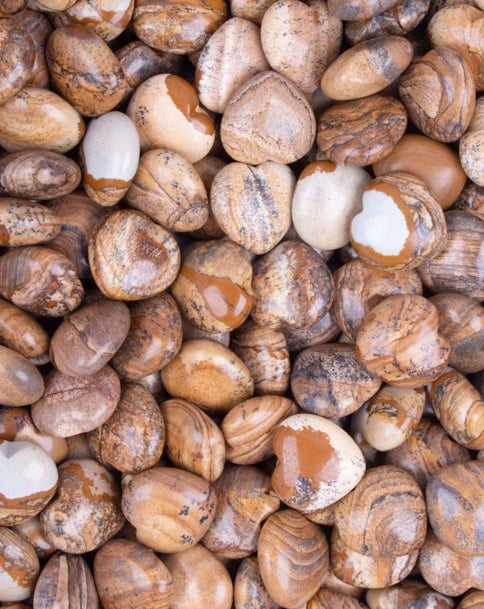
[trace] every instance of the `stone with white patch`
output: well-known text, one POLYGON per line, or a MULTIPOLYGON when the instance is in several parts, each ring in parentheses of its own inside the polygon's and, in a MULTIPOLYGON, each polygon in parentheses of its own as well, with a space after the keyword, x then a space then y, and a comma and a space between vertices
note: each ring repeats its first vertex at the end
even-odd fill
POLYGON ((18 534, 6 527, 0 527, 0 603, 13 603, 24 600, 30 597, 34 590, 35 583, 39 573, 39 560, 33 547, 18 534))
POLYGON ((84 187, 88 195, 100 205, 109 206, 116 204, 124 195, 129 187, 137 170, 140 154, 140 142, 137 130, 133 122, 127 115, 117 111, 111 111, 98 118, 91 120, 81 146, 81 159, 84 187))
POLYGON ((274 434, 273 443, 274 452, 278 460, 272 476, 272 484, 275 492, 283 502, 302 513, 309 515, 334 503, 350 492, 357 484, 365 472, 365 460, 361 451, 352 438, 335 423, 318 415, 310 414, 296 414, 285 419, 279 426, 274 434))
POLYGON ((432 258, 441 251, 445 242, 447 231, 443 210, 422 180, 409 174, 401 173, 394 173, 379 177, 365 187, 362 197, 363 210, 352 218, 350 231, 351 243, 357 253, 365 263, 383 270, 396 271, 416 268, 424 261, 432 258))
POLYGON ((425 402, 425 392, 421 389, 415 389, 408 387, 396 387, 384 385, 373 397, 354 414, 355 426, 360 432, 365 442, 380 452, 391 450, 403 444, 419 423, 423 413, 425 402))
POLYGON ((315 248, 327 250, 337 249, 347 244, 350 239, 350 223, 353 218, 362 208, 362 200, 363 190, 371 180, 369 174, 364 170, 358 167, 337 165, 329 161, 316 161, 308 165, 303 171, 297 183, 292 202, 292 217, 294 226, 300 238, 305 242, 315 248))
POLYGON ((11 442, 3 440, 0 444, 0 525, 12 526, 32 517, 41 511, 53 496, 57 486, 58 476, 56 464, 46 451, 39 446, 30 442, 18 441, 11 442))
POLYGON ((382 256, 397 256, 402 253, 409 236, 409 232, 405 216, 393 198, 382 192, 376 191, 368 191, 363 194, 362 200, 363 208, 362 212, 356 215, 351 222, 351 230, 352 238, 361 245, 371 248, 382 256))

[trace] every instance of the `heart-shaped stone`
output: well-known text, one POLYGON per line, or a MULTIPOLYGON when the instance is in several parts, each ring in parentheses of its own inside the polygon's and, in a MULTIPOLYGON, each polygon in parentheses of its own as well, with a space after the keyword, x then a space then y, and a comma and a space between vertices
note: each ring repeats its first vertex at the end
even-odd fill
POLYGON ((304 95, 290 80, 275 72, 267 71, 253 77, 230 99, 221 122, 221 137, 224 148, 234 160, 251 164, 258 164, 268 161, 272 161, 285 164, 291 163, 303 157, 310 149, 314 141, 316 128, 313 110, 304 95))

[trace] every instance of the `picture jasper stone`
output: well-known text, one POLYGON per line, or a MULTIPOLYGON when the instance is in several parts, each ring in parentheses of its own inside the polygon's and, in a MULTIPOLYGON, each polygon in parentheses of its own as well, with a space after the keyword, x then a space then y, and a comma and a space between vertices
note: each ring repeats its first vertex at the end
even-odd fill
POLYGON ((388 296, 399 293, 422 294, 422 283, 416 270, 407 270, 390 272, 381 270, 366 264, 359 258, 342 265, 334 274, 335 286, 335 297, 332 311, 340 327, 346 336, 354 341, 364 320, 371 309, 388 296))
POLYGON ((333 571, 337 578, 350 585, 368 589, 389 587, 399 583, 409 576, 416 564, 419 556, 418 549, 406 555, 396 556, 374 556, 358 553, 345 544, 339 535, 337 527, 333 527, 330 550, 330 558, 333 571))
POLYGON ((40 569, 39 560, 33 547, 19 535, 7 527, 0 527, 0 584, 1 586, 0 599, 5 603, 20 601, 28 599, 33 593, 40 569))
POLYGON ((371 95, 362 99, 347 101, 333 105, 320 116, 318 121, 317 140, 318 147, 328 159, 334 162, 362 166, 369 165, 387 157, 397 142, 404 134, 407 124, 407 116, 404 106, 396 99, 388 96, 378 95, 371 95))
POLYGON ((121 101, 127 88, 127 84, 118 60, 105 41, 92 30, 81 25, 68 25, 57 29, 50 35, 46 49, 46 55, 52 79, 56 87, 64 98, 81 114, 85 116, 98 116, 114 109, 121 101))
POLYGON ((130 327, 126 338, 112 359, 112 365, 120 377, 127 380, 139 380, 162 369, 176 356, 182 345, 182 320, 176 303, 169 293, 165 292, 156 296, 134 303, 130 308, 130 327))
POLYGON ((55 367, 64 374, 71 376, 86 376, 99 372, 119 348, 128 333, 130 322, 129 310, 124 303, 101 299, 78 309, 62 322, 53 335, 50 345, 50 358, 55 367))
POLYGON ((191 472, 211 482, 220 477, 225 466, 225 446, 224 437, 220 428, 205 412, 198 407, 185 400, 175 398, 164 401, 160 405, 165 428, 165 440, 166 453, 170 460, 175 466, 191 472))
POLYGON ((121 505, 124 515, 136 530, 136 537, 139 542, 156 551, 165 553, 180 552, 195 545, 207 531, 211 524, 214 516, 215 504, 212 488, 207 481, 187 471, 171 467, 153 467, 145 471, 124 477, 122 483, 123 488, 121 505))
POLYGON ((244 558, 259 550, 259 538, 263 521, 279 510, 280 500, 271 491, 271 483, 270 476, 256 467, 245 465, 229 465, 225 467, 223 472, 213 486, 216 503, 215 515, 212 524, 202 539, 202 543, 213 552, 226 559, 244 558))
POLYGON ((451 464, 470 460, 470 452, 463 446, 452 440, 440 425, 432 420, 423 418, 415 430, 410 433, 406 441, 385 453, 383 459, 386 464, 396 465, 410 472, 423 490, 429 478, 441 468, 451 464))
POLYGON ((482 529, 484 517, 483 511, 484 495, 484 461, 468 461, 447 466, 441 469, 430 478, 426 487, 426 497, 430 524, 433 531, 440 541, 458 553, 467 556, 482 556, 484 552, 484 543, 479 533, 482 529), (452 505, 452 512, 448 507, 452 505))
POLYGON ((124 521, 120 506, 120 494, 116 481, 109 471, 93 459, 72 459, 59 465, 59 483, 56 496, 43 511, 40 517, 44 533, 48 541, 61 551, 73 554, 80 554, 91 551, 101 546, 121 529, 124 521))
POLYGON ((41 398, 33 404, 31 409, 33 421, 40 431, 58 437, 68 437, 93 430, 109 418, 114 411, 118 403, 120 395, 120 382, 118 376, 108 365, 99 371, 88 376, 68 376, 57 370, 53 370, 47 375, 45 392, 41 398))
POLYGON ((236 404, 252 396, 254 384, 248 369, 239 357, 229 349, 217 342, 208 339, 186 340, 177 356, 163 369, 161 374, 164 387, 172 397, 184 399, 192 402, 207 412, 224 414, 236 404))
POLYGON ((167 2, 160 0, 142 0, 137 2, 133 15, 133 26, 137 37, 151 47, 161 51, 183 54, 193 53, 201 49, 215 30, 225 21, 227 14, 227 6, 223 0, 197 0, 193 2, 187 2, 183 0, 171 0, 167 2))
POLYGON ((332 99, 343 101, 361 98, 381 91, 402 74, 412 60, 413 51, 411 43, 403 37, 395 36, 387 36, 364 41, 342 53, 328 68, 323 75, 321 82, 321 88, 324 94, 332 99))
POLYGON ((225 150, 234 160, 254 165, 269 161, 285 164, 293 162, 303 157, 310 149, 314 141, 316 129, 314 113, 309 103, 301 91, 289 80, 276 72, 268 71, 254 76, 239 89, 228 103, 221 122, 221 139, 225 150))
POLYGON ((252 285, 254 297, 254 305, 251 317, 260 325, 282 330, 286 327, 305 327, 315 322, 328 312, 333 300, 334 286, 332 276, 324 260, 307 244, 296 241, 284 241, 255 262, 252 285), (293 299, 294 293, 298 293, 298 300, 293 299))
POLYGON ((459 157, 452 148, 421 134, 407 133, 396 143, 391 153, 383 159, 375 163, 372 168, 377 177, 385 174, 401 172, 413 175, 422 180, 427 186, 437 201, 444 210, 448 209, 457 199, 465 184, 466 176, 459 162, 459 157))
POLYGON ((196 66, 195 82, 201 101, 206 108, 215 112, 223 113, 229 100, 242 85, 253 76, 270 68, 262 48, 259 27, 250 21, 235 16, 223 24, 216 30, 202 50, 196 66))
POLYGON ((85 131, 85 125, 83 119, 70 103, 52 91, 40 87, 26 86, 10 98, 7 102, 0 106, 0 144, 6 151, 11 152, 34 149, 45 149, 60 153, 67 152, 80 143, 85 131))
POLYGON ((132 540, 124 539, 115 539, 106 543, 96 554, 94 561, 94 577, 101 602, 104 609, 128 609, 134 597, 137 603, 147 609, 168 609, 171 605, 171 601, 173 594, 173 583, 171 575, 164 563, 160 560, 152 550, 132 540))
POLYGON ((35 314, 50 317, 60 317, 77 308, 84 297, 84 290, 71 261, 62 254, 52 249, 42 246, 26 246, 10 249, 0 257, 0 293, 14 304, 35 314))
POLYGON ((422 387, 438 377, 444 370, 449 357, 450 349, 448 340, 438 334, 438 314, 436 308, 427 300, 419 295, 394 295, 385 299, 370 312, 362 323, 356 342, 356 356, 368 369, 386 382, 397 386, 422 387))
POLYGON ((332 419, 345 416, 354 412, 376 393, 380 387, 381 381, 378 376, 370 372, 356 358, 354 345, 336 344, 323 345, 306 349, 299 354, 294 362, 291 373, 291 389, 297 403, 305 411, 332 419))
POLYGON ((223 561, 199 543, 192 547, 187 549, 180 553, 175 553, 163 556, 163 561, 173 578, 173 597, 168 609, 209 609, 213 607, 220 609, 231 609, 233 597, 233 586, 231 577, 223 561))
POLYGON ((386 465, 370 469, 354 489, 335 506, 335 526, 342 541, 358 553, 373 556, 400 556, 407 555, 421 547, 425 539, 427 527, 427 514, 423 493, 411 474, 395 466, 386 465))
POLYGON ((90 241, 88 252, 90 268, 97 285, 105 296, 119 300, 140 300, 161 293, 174 281, 180 267, 180 251, 177 243, 171 233, 152 221, 144 214, 138 211, 124 209, 113 212, 100 223, 90 241))
POLYGON ((223 231, 235 242, 254 254, 265 254, 280 242, 289 228, 291 220, 291 201, 295 185, 295 177, 288 166, 268 161, 254 167, 241 163, 229 163, 216 174, 212 183, 210 197, 212 212, 223 231))
POLYGON ((484 284, 482 280, 482 245, 484 238, 484 219, 477 214, 458 209, 448 211, 445 215, 445 219, 447 227, 447 238, 441 251, 431 259, 424 261, 418 269, 423 284, 433 292, 455 292, 464 294, 479 301, 484 299, 484 284), (459 272, 455 264, 458 259, 459 272))
POLYGON ((159 224, 170 230, 184 232, 199 229, 204 225, 208 218, 208 198, 202 179, 193 166, 184 159, 181 155, 169 150, 157 148, 146 152, 141 158, 132 184, 127 193, 126 198, 130 206, 143 212, 159 224))
POLYGON ((437 592, 454 597, 459 596, 471 588, 476 588, 480 590, 484 587, 483 562, 482 556, 470 557, 456 552, 437 538, 433 533, 429 533, 425 542, 420 551, 418 568, 424 580, 437 592), (445 577, 441 576, 445 572, 445 577))
POLYGON ((190 163, 197 162, 207 155, 214 143, 215 133, 213 121, 206 112, 200 107, 198 95, 194 87, 186 80, 177 75, 171 74, 157 74, 142 83, 133 95, 127 108, 126 113, 136 125, 140 139, 142 151, 160 148, 166 148, 180 154, 190 163))
POLYGON ((416 268, 423 262, 436 256, 443 248, 447 231, 443 210, 422 180, 404 173, 395 173, 378 177, 365 187, 362 200, 364 210, 352 218, 350 233, 353 248, 366 263, 381 269, 391 271, 416 268))
POLYGON ((353 21, 367 19, 384 11, 397 4, 399 0, 328 0, 328 8, 331 14, 345 21, 353 21))
POLYGON ((53 497, 57 486, 58 476, 56 464, 46 451, 39 446, 28 441, 15 441, 11 442, 0 440, 0 525, 12 526, 25 521, 39 513, 53 497))
POLYGON ((85 609, 89 607, 98 608, 98 598, 93 577, 89 567, 84 559, 80 556, 57 553, 46 563, 41 572, 34 591, 34 602, 36 606, 51 609, 62 599, 69 603, 69 605, 85 609))
POLYGON ((327 572, 329 565, 329 554, 327 540, 321 528, 294 510, 281 510, 270 517, 264 525, 261 532, 258 549, 258 562, 262 579, 267 590, 271 596, 279 605, 292 609, 296 609, 311 598, 318 589, 327 572))
POLYGON ((407 110, 409 117, 421 132, 435 140, 443 142, 454 142, 463 135, 470 123, 475 106, 475 79, 467 59, 449 47, 443 46, 434 49, 415 61, 400 79, 399 91, 400 97, 407 110))
POLYGON ((34 46, 31 38, 26 30, 17 26, 9 20, 5 19, 1 19, 0 24, 0 51, 2 58, 2 72, 0 76, 0 104, 4 103, 13 95, 22 89, 24 85, 28 83, 32 75, 34 64, 34 46))
POLYGON ((304 514, 310 515, 334 503, 353 489, 362 477, 365 470, 365 460, 359 448, 350 436, 333 422, 318 415, 310 414, 297 414, 287 418, 281 422, 273 437, 274 452, 278 460, 272 475, 273 489, 284 503, 304 514))
POLYGON ((104 422, 88 434, 87 439, 88 445, 93 454, 100 463, 111 466, 124 473, 135 473, 156 465, 160 458, 163 450, 165 437, 163 417, 155 399, 148 390, 138 384, 132 383, 122 387, 120 399, 114 413, 104 422))
POLYGON ((223 332, 230 331, 240 326, 250 314, 253 305, 252 288, 252 266, 247 255, 241 247, 228 240, 198 242, 188 252, 183 261, 179 274, 171 287, 171 292, 187 320, 197 327, 207 332, 223 332))
POLYGON ((413 0, 411 3, 404 0, 399 1, 383 11, 371 17, 349 22, 345 24, 345 36, 348 42, 353 45, 366 40, 387 35, 395 35, 402 36, 413 30, 426 17, 430 4, 430 0, 413 0))
POLYGON ((14 350, 4 346, 0 345, 0 381, 2 388, 2 392, 0 398, 0 403, 5 406, 25 406, 31 404, 42 396, 44 392, 44 381, 42 376, 35 365, 14 350))
POLYGON ((264 52, 272 69, 293 81, 305 95, 311 96, 319 86, 320 79, 327 66, 336 58, 340 48, 343 30, 341 21, 330 14, 325 3, 314 1, 307 4, 294 0, 277 0, 265 11, 261 24, 261 39, 264 52))
POLYGON ((407 387, 397 387, 385 385, 356 413, 352 420, 352 424, 356 423, 365 441, 371 446, 380 451, 388 451, 402 444, 416 427, 419 423, 423 413, 425 404, 425 393, 423 388, 414 389, 407 387))

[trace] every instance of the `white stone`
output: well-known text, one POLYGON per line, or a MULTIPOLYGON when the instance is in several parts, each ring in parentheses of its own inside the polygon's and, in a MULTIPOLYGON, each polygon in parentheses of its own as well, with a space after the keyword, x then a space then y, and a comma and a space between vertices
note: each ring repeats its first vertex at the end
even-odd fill
POLYGON ((393 198, 383 192, 375 190, 368 190, 363 195, 363 211, 354 217, 351 223, 351 237, 353 242, 363 246, 369 247, 382 256, 398 256, 404 248, 409 235, 406 219, 403 213, 395 202, 393 198))
POLYGON ((89 124, 86 134, 82 143, 86 172, 95 179, 116 179, 129 182, 135 175, 138 165, 140 153, 140 142, 136 128, 132 120, 126 115, 117 111, 112 111, 92 120, 89 124))
POLYGON ((31 594, 30 588, 21 586, 17 580, 11 577, 11 575, 0 566, 0 601, 7 602, 15 602, 27 599, 31 594))
POLYGON ((352 219, 362 208, 362 198, 363 190, 371 180, 370 175, 364 170, 358 167, 337 165, 333 172, 317 171, 297 182, 292 202, 292 216, 294 227, 302 240, 313 247, 325 250, 333 250, 342 247, 350 241, 350 223, 352 219))
POLYGON ((30 442, 18 441, 11 442, 5 441, 0 444, 0 494, 6 498, 12 500, 50 491, 55 488, 58 480, 58 473, 56 465, 52 458, 39 446, 30 442))

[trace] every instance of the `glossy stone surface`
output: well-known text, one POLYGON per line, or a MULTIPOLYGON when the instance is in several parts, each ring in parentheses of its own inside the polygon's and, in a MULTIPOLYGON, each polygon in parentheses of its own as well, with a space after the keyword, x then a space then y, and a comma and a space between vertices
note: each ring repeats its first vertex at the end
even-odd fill
POLYGON ((82 116, 98 116, 114 109, 123 98, 127 85, 118 60, 107 44, 94 31, 80 25, 69 25, 55 29, 49 38, 46 50, 46 57, 53 82, 61 94, 82 116))
POLYGON ((443 211, 425 184, 419 179, 404 173, 396 173, 378 177, 366 186, 362 199, 363 211, 352 218, 350 232, 352 246, 358 254, 367 264, 389 271, 404 270, 416 268, 423 262, 432 258, 442 250, 447 232, 443 211))
POLYGON ((254 294, 254 306, 251 317, 261 325, 282 330, 286 327, 302 327, 314 323, 328 311, 332 303, 334 290, 332 276, 324 260, 307 244, 291 240, 281 243, 255 262, 252 286, 254 294), (296 290, 298 294, 297 302, 291 296, 296 290))
POLYGON ((173 580, 173 595, 169 609, 214 609, 230 609, 232 605, 233 591, 233 586, 231 578, 223 562, 201 544, 197 544, 181 553, 166 555, 162 559, 170 572, 173 580))
POLYGON ((120 493, 114 478, 108 470, 92 459, 76 459, 63 462, 59 468, 59 483, 56 496, 43 511, 41 515, 42 528, 48 541, 58 549, 71 554, 80 554, 94 550, 102 545, 119 531, 124 521, 119 505, 120 493))
POLYGON ((252 396, 253 392, 253 382, 248 369, 242 361, 231 351, 219 343, 206 339, 200 340, 191 340, 184 343, 178 355, 162 371, 162 381, 169 394, 173 397, 184 399, 192 402, 206 411, 213 413, 224 413, 239 402, 252 396))
POLYGON ((373 164, 373 170, 376 176, 384 175, 388 173, 402 172, 411 174, 421 179, 428 187, 444 210, 449 208, 457 198, 464 187, 466 176, 460 165, 457 154, 449 147, 422 134, 411 134, 407 133, 396 144, 392 152, 382 160, 373 164))
POLYGON ((113 212, 99 224, 89 243, 89 263, 95 281, 100 290, 108 297, 120 300, 140 300, 161 293, 174 281, 180 267, 180 252, 177 242, 169 232, 153 222, 143 213, 126 209, 113 212))
POLYGON ((385 384, 354 416, 352 422, 356 421, 364 439, 371 446, 380 451, 387 451, 401 445, 418 425, 423 414, 425 403, 425 393, 423 388, 393 387, 385 384))
POLYGON ((118 403, 120 395, 120 381, 116 374, 108 365, 98 372, 90 376, 76 377, 65 375, 56 370, 51 371, 47 377, 44 395, 32 405, 32 419, 40 431, 58 437, 67 437, 93 430, 107 420, 113 413, 118 403))
POLYGON ((221 475, 225 465, 225 446, 223 434, 220 429, 212 419, 198 407, 184 400, 178 399, 169 399, 160 404, 165 426, 166 442, 166 454, 174 465, 198 475, 211 483, 221 475))
POLYGON ((405 39, 397 36, 388 36, 361 42, 343 53, 328 67, 321 80, 321 87, 324 94, 333 99, 342 101, 361 98, 381 91, 401 74, 407 67, 412 59, 413 51, 411 44, 405 39))
POLYGON ((435 534, 440 541, 456 552, 465 556, 481 556, 484 552, 483 543, 479 533, 484 525, 484 463, 480 461, 469 461, 448 466, 438 471, 429 479, 426 489, 426 496, 430 523, 435 534))
POLYGON ((24 357, 12 349, 0 345, 0 382, 2 386, 2 393, 0 397, 0 403, 5 406, 24 406, 32 403, 41 397, 44 392, 44 381, 42 376, 36 367, 24 357))
POLYGON ((480 450, 484 448, 484 400, 482 395, 465 376, 450 368, 446 368, 442 375, 434 381, 429 389, 429 396, 434 411, 440 423, 453 439, 468 448, 480 450))
POLYGON ((407 124, 407 117, 405 109, 399 101, 391 97, 380 95, 372 95, 361 99, 342 102, 334 105, 321 114, 318 120, 317 143, 319 148, 328 159, 336 163, 343 163, 351 165, 362 166, 377 162, 387 157, 394 149, 396 144, 404 134, 407 124))
POLYGON ((336 526, 334 527, 331 539, 331 563, 334 574, 345 583, 350 585, 373 589, 391 586, 403 581, 412 571, 417 561, 419 554, 418 550, 406 555, 398 556, 383 556, 377 557, 361 554, 349 548, 339 537, 336 526))
POLYGON ((334 423, 317 415, 311 414, 296 414, 284 420, 277 429, 273 439, 273 448, 278 460, 272 476, 273 489, 283 502, 302 513, 311 514, 332 504, 352 490, 363 476, 365 469, 365 461, 360 450, 351 437, 334 423))
POLYGON ((254 76, 240 88, 230 100, 223 115, 221 126, 221 138, 225 151, 236 161, 255 165, 268 161, 280 163, 291 163, 303 157, 310 149, 315 137, 316 125, 313 111, 306 98, 291 81, 276 72, 267 71, 254 76))
POLYGON ((427 515, 424 497, 417 483, 409 473, 397 467, 387 465, 373 468, 366 473, 355 489, 343 498, 335 508, 335 525, 342 542, 358 553, 375 557, 388 556, 392 557, 407 555, 419 549, 424 542, 427 528, 427 515))
POLYGON ((240 326, 250 314, 253 305, 252 288, 252 267, 247 255, 241 247, 229 241, 218 240, 204 242, 194 245, 184 258, 179 274, 171 287, 171 292, 180 307, 181 311, 189 322, 207 332, 223 332, 230 331, 240 326))
POLYGON ((130 327, 125 340, 114 356, 111 364, 122 379, 131 380, 139 380, 165 367, 176 355, 181 348, 182 340, 182 322, 178 308, 174 300, 167 292, 135 303, 130 308, 130 327))
POLYGON ((48 503, 53 496, 57 486, 58 477, 56 465, 52 458, 39 446, 27 441, 0 441, 0 524, 7 526, 18 524, 38 514, 48 503))
POLYGON ((270 517, 262 528, 258 550, 258 559, 261 576, 265 586, 271 596, 279 605, 292 609, 296 609, 309 600, 318 589, 327 572, 329 564, 329 556, 328 545, 322 529, 294 510, 282 510, 270 517))
POLYGON ((212 488, 207 481, 187 471, 171 467, 154 467, 140 473, 124 477, 121 507, 126 519, 136 528, 136 539, 153 550, 164 553, 179 552, 195 545, 207 531, 214 517, 215 503, 212 488))
POLYGON ((271 491, 271 481, 269 475, 255 467, 246 465, 231 465, 227 464, 222 474, 213 485, 216 502, 215 516, 209 529, 202 539, 202 543, 215 554, 227 559, 243 558, 256 552, 259 546, 259 537, 263 521, 276 512, 280 506, 280 501, 271 491))
POLYGON ((40 568, 37 556, 32 546, 18 535, 6 527, 0 527, 0 599, 5 603, 25 600, 30 597, 33 592, 40 568))
POLYGON ((184 79, 176 75, 168 74, 157 74, 140 85, 131 99, 126 112, 129 118, 135 123, 140 139, 142 151, 160 148, 167 148, 185 157, 188 162, 193 163, 203 158, 209 151, 213 144, 215 135, 213 121, 199 105, 198 95, 194 87, 184 79))
POLYGON ((135 473, 156 465, 160 458, 163 450, 165 437, 163 418, 156 400, 144 387, 134 383, 122 386, 120 399, 114 412, 109 419, 90 432, 87 438, 89 447, 97 459, 103 464, 115 467, 118 471, 135 473))
POLYGON ((361 259, 357 258, 341 266, 334 274, 335 286, 335 297, 332 309, 338 323, 345 335, 352 340, 356 340, 361 325, 368 313, 386 297, 399 293, 422 294, 423 289, 421 281, 416 271, 412 270, 389 272, 372 267, 364 263, 361 259))
POLYGON ((373 309, 366 317, 359 331, 356 344, 356 356, 372 372, 376 373, 383 381, 398 386, 421 387, 435 379, 442 373, 448 361, 450 350, 448 340, 438 335, 438 314, 434 306, 420 295, 395 295, 387 298, 373 309))
POLYGON ((268 458, 273 455, 272 439, 279 423, 287 417, 296 414, 298 410, 297 405, 290 399, 278 396, 268 395, 249 399, 234 406, 224 418, 221 424, 221 428, 226 444, 226 455, 228 461, 238 464, 255 464, 268 458))
POLYGON ((107 363, 117 351, 125 339, 129 329, 130 321, 129 311, 125 303, 101 299, 78 309, 62 322, 52 337, 49 352, 51 361, 60 372, 69 376, 88 376, 99 372, 107 363))
POLYGON ((371 373, 357 360, 353 345, 332 343, 303 350, 295 359, 291 373, 291 389, 297 403, 304 411, 330 418, 337 418, 353 413, 377 392, 382 382, 377 375, 371 373))
POLYGON ((466 448, 450 439, 441 426, 429 419, 424 418, 403 444, 385 453, 384 458, 385 463, 398 466, 408 471, 415 479, 419 483, 420 487, 424 489, 429 478, 441 468, 451 464, 470 460, 470 453, 466 448))
POLYGON ((163 562, 157 557, 153 551, 134 541, 125 539, 116 539, 108 542, 96 553, 94 564, 94 577, 101 602, 104 609, 169 609, 173 595, 173 583, 171 574, 163 562))

